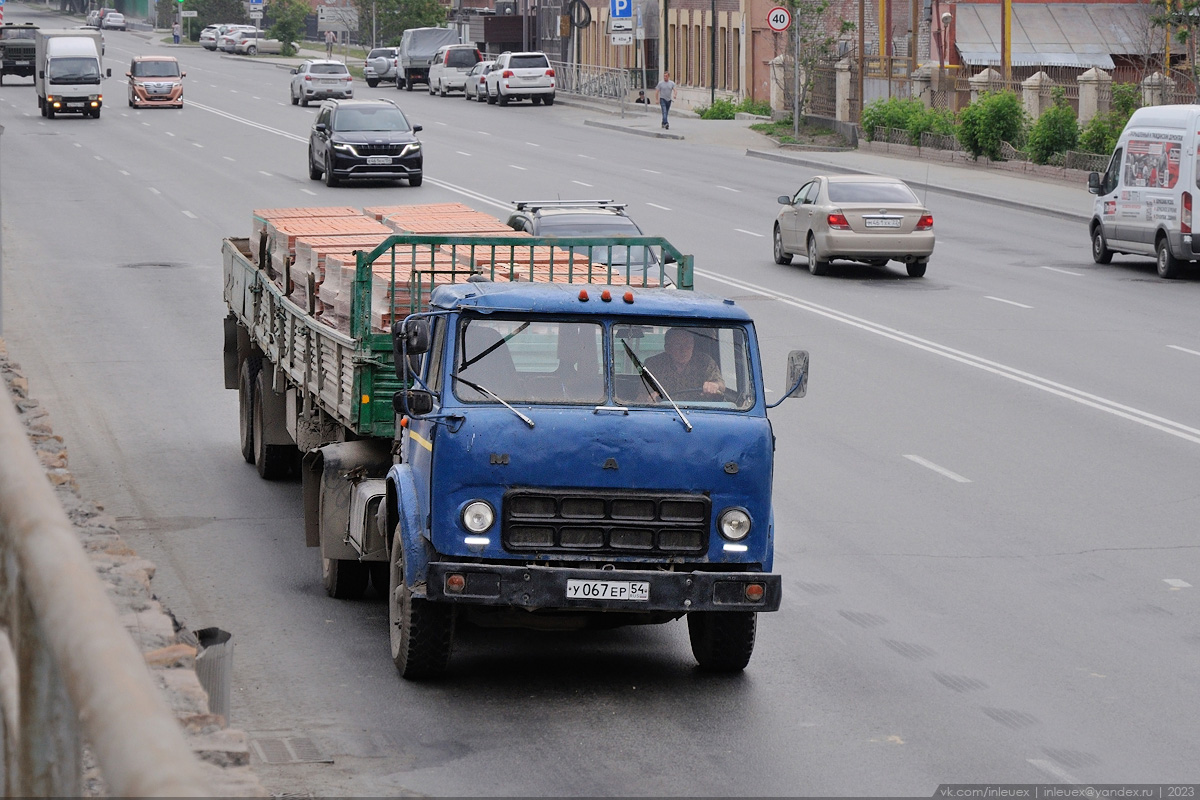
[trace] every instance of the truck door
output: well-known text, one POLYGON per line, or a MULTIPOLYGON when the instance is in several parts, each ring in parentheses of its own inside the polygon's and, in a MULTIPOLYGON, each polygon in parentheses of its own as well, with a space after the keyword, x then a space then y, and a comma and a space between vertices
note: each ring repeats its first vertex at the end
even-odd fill
MULTIPOLYGON (((437 422, 428 419, 410 418, 406 429, 403 451, 403 459, 412 466, 413 474, 416 478, 416 489, 421 508, 429 510, 431 499, 431 481, 433 453, 437 434, 437 422)), ((431 349, 424 358, 420 373, 435 397, 434 408, 430 416, 441 414, 443 385, 442 377, 444 360, 443 351, 446 340, 447 319, 438 317, 432 320, 433 332, 431 349)))

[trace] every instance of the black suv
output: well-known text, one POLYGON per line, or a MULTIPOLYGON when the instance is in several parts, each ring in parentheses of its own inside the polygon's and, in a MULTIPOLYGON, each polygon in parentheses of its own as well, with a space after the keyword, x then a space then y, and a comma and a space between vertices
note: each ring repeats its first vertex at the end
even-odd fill
POLYGON ((320 180, 323 174, 327 186, 335 186, 343 179, 407 180, 410 186, 420 186, 423 178, 423 161, 422 146, 415 134, 423 129, 421 125, 411 125, 397 105, 386 99, 366 100, 332 100, 323 102, 311 130, 308 157, 310 179, 320 180))
MULTIPOLYGON (((645 235, 638 225, 625 213, 626 205, 607 200, 575 201, 518 201, 506 224, 516 230, 527 232, 534 236, 583 237, 616 237, 645 235)), ((649 267, 656 270, 660 261, 652 249, 640 246, 626 247, 616 245, 612 247, 572 247, 574 251, 588 257, 593 263, 620 266, 649 267)))

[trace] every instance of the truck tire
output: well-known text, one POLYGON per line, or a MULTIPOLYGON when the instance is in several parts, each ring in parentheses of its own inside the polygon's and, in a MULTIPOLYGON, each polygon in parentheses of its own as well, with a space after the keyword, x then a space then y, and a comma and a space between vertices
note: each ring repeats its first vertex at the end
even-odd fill
POLYGON ((336 599, 357 599, 363 595, 367 587, 369 575, 367 564, 359 561, 322 558, 322 581, 327 595, 336 599))
POLYGON ((264 417, 265 404, 263 398, 266 392, 271 390, 267 383, 267 371, 260 369, 256 377, 252 399, 252 412, 254 455, 254 462, 262 479, 273 481, 288 477, 299 462, 299 452, 295 445, 266 445, 266 421, 264 417))
POLYGON ((255 460, 255 451, 253 427, 253 400, 254 388, 262 360, 258 357, 249 357, 243 361, 239 373, 239 384, 238 388, 239 404, 239 435, 241 451, 244 459, 247 463, 253 464, 255 460))
POLYGON ((709 672, 733 673, 742 671, 748 664, 754 648, 756 628, 756 612, 691 612, 686 615, 693 654, 702 670, 709 672))
POLYGON ((1156 244, 1156 266, 1159 277, 1165 279, 1174 279, 1179 277, 1182 270, 1182 262, 1171 253, 1169 243, 1166 236, 1162 234, 1156 244))
POLYGON ((404 580, 403 548, 400 532, 397 528, 393 538, 388 597, 390 642, 393 662, 403 678, 411 681, 439 677, 446 669, 451 655, 455 617, 452 605, 432 603, 422 598, 413 597, 404 580))

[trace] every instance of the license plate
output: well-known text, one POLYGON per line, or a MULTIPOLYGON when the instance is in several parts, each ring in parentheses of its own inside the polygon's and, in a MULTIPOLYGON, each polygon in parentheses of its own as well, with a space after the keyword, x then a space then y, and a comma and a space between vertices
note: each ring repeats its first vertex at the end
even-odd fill
POLYGON ((649 602, 649 582, 641 581, 576 580, 570 578, 567 582, 566 599, 589 600, 620 600, 642 602, 649 602))
POLYGON ((334 80, 323 80, 319 83, 325 86, 336 86, 340 84, 340 81, 334 80))
POLYGON ((68 103, 66 104, 68 108, 80 108, 84 107, 84 103, 68 103))
POLYGON ((872 218, 868 217, 863 219, 865 227, 882 228, 899 228, 902 221, 898 218, 872 218))
POLYGON ((368 156, 365 162, 369 165, 384 165, 391 164, 392 160, 390 156, 368 156))
POLYGON ((20 61, 15 61, 15 65, 20 66, 26 66, 31 64, 31 62, 27 60, 18 60, 20 61))

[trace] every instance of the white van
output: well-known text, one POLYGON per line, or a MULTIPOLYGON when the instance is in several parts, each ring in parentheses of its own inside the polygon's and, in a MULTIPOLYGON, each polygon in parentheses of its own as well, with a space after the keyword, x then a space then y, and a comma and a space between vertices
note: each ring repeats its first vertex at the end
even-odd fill
POLYGON ((430 65, 428 75, 428 88, 430 94, 438 94, 445 98, 450 91, 465 91, 466 77, 476 64, 484 59, 474 44, 452 44, 443 46, 436 51, 430 65))
POLYGON ((1193 236, 1193 206, 1200 192, 1197 145, 1200 105, 1166 105, 1136 109, 1122 132, 1105 173, 1089 174, 1089 192, 1097 195, 1090 227, 1093 260, 1100 264, 1109 263, 1114 253, 1152 256, 1156 258, 1158 275, 1163 278, 1177 278, 1186 264, 1200 259, 1200 232, 1193 236))

